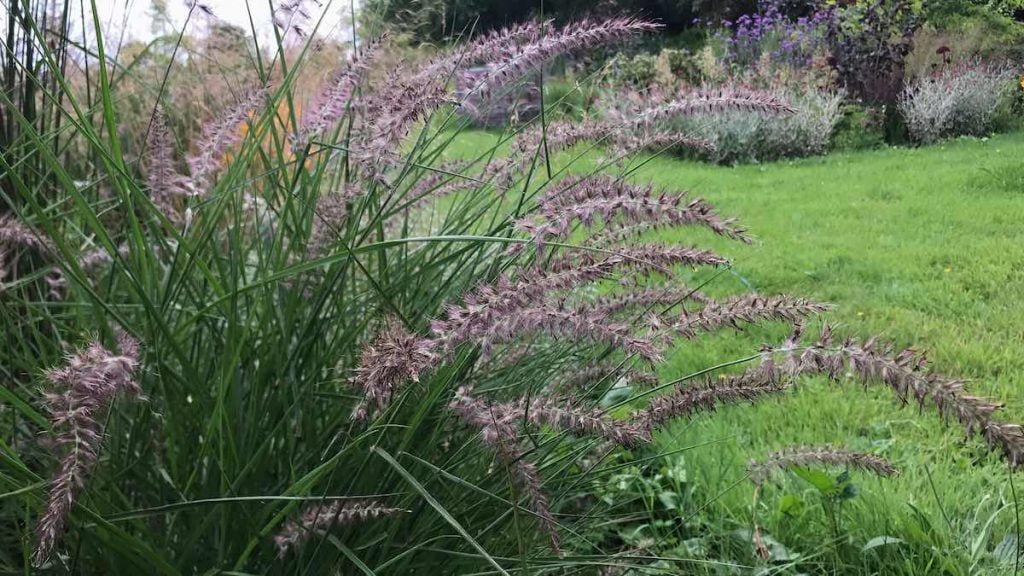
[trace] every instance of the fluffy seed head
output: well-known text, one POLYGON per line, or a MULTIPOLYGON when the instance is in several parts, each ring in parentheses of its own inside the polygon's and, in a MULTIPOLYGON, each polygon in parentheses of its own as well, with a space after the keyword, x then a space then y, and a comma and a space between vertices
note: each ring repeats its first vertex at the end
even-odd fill
POLYGON ((872 473, 879 476, 893 476, 899 471, 885 459, 871 454, 856 452, 829 446, 822 447, 793 447, 771 454, 765 460, 749 462, 748 471, 751 481, 760 486, 776 471, 816 466, 840 466, 872 473))
MULTIPOLYGON (((434 345, 430 340, 422 338, 408 331, 397 319, 391 318, 375 341, 364 348, 360 362, 351 381, 353 385, 361 389, 370 408, 379 413, 387 409, 397 389, 407 381, 418 382, 420 376, 431 364, 434 358, 432 350, 434 345)), ((352 416, 357 419, 365 419, 366 413, 365 406, 361 405, 352 416)))
POLYGON ((284 558, 290 550, 300 547, 313 537, 322 536, 335 527, 349 526, 385 516, 389 516, 405 511, 399 508, 389 507, 376 500, 365 499, 363 500, 334 500, 325 503, 321 502, 311 503, 304 508, 297 518, 289 519, 274 538, 280 557, 284 558))
POLYGON ((45 374, 51 389, 45 397, 54 433, 53 444, 60 458, 59 466, 51 481, 47 505, 36 526, 37 541, 33 556, 33 564, 38 567, 46 563, 65 531, 72 508, 99 456, 103 434, 102 422, 113 399, 120 392, 138 397, 141 391, 136 381, 139 353, 138 342, 123 333, 118 336, 122 354, 116 355, 94 340, 71 356, 63 367, 50 370, 45 374))

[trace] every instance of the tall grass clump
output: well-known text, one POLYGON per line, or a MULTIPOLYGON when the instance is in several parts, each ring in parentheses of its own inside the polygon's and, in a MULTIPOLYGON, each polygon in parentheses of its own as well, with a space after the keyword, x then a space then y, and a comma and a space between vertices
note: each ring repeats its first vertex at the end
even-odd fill
MULTIPOLYGON (((964 394, 961 385, 923 373, 918 360, 871 344, 834 346, 825 339, 796 359, 797 345, 763 352, 758 372, 729 388, 657 382, 652 370, 676 340, 760 322, 798 323, 825 306, 795 297, 750 295, 715 302, 675 280, 684 267, 728 267, 727 258, 700 248, 644 242, 636 235, 662 227, 688 227, 747 242, 748 232, 701 199, 636 183, 627 174, 567 174, 556 164, 545 126, 517 135, 509 155, 496 145, 461 163, 446 156, 460 128, 452 86, 463 65, 486 63, 491 71, 474 89, 493 94, 557 56, 654 30, 651 22, 621 19, 567 26, 530 24, 485 36, 419 65, 372 70, 383 41, 366 43, 339 67, 312 106, 297 106, 304 53, 253 54, 261 82, 220 113, 194 143, 180 140, 156 92, 139 155, 126 154, 113 82, 127 70, 112 66, 99 38, 94 93, 83 95, 62 81, 46 95, 64 99, 63 120, 88 151, 89 169, 78 174, 53 145, 54 133, 21 123, 26 147, 45 170, 34 181, 15 159, 3 155, 6 209, 0 240, 6 274, 0 301, 8 345, 1 353, 3 416, 0 564, 5 571, 45 570, 99 573, 525 573, 598 569, 616 544, 588 539, 591 525, 615 520, 615 507, 592 502, 581 489, 612 467, 598 454, 641 448, 666 421, 785 391, 785 374, 829 370, 842 363, 963 421, 1020 461, 1019 429, 992 419, 996 405, 964 394), (625 382, 630 394, 617 402, 604 401, 625 382), (796 364, 788 373, 771 362, 778 354, 796 364)), ((633 120, 732 108, 784 115, 790 108, 772 97, 722 93, 677 100, 633 120)), ((628 130, 622 153, 647 146, 628 130)))

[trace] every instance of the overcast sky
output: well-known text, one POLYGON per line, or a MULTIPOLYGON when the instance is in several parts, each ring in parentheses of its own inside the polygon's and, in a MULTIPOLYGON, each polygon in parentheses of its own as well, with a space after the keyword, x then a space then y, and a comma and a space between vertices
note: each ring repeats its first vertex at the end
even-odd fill
MULTIPOLYGON (((155 36, 151 14, 152 0, 96 0, 105 36, 108 44, 116 43, 123 31, 125 41, 132 40, 148 41, 155 36)), ((271 4, 276 8, 292 0, 201 0, 201 4, 209 8, 216 19, 250 30, 250 13, 260 40, 270 42, 273 38, 273 12, 271 4)), ((313 25, 323 15, 318 34, 339 39, 351 38, 351 25, 352 1, 358 5, 359 0, 320 0, 318 6, 317 0, 306 0, 301 6, 311 16, 313 25)), ((171 22, 165 26, 179 31, 184 24, 189 11, 190 0, 165 0, 171 22)), ((188 26, 203 27, 208 20, 200 10, 195 10, 188 26)), ((79 12, 79 2, 84 1, 87 21, 89 17, 89 0, 77 0, 73 0, 73 12, 79 12)), ((23 0, 0 0, 0 4, 5 12, 9 3, 23 0)), ((88 21, 87 36, 91 37, 91 20, 88 21)), ((81 35, 81 28, 77 28, 78 34, 81 35)))

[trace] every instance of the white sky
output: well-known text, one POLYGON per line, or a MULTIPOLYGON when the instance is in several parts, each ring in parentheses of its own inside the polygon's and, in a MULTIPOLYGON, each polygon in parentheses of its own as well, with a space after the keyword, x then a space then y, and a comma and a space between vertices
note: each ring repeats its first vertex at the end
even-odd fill
MULTIPOLYGON (((107 44, 112 46, 118 43, 123 32, 125 42, 132 40, 148 41, 155 37, 151 12, 152 0, 95 0, 107 44)), ((214 18, 250 31, 254 23, 260 43, 273 43, 273 12, 271 5, 275 8, 293 1, 289 0, 199 0, 213 11, 214 18)), ((317 35, 343 40, 351 38, 351 16, 354 4, 359 6, 359 0, 304 0, 301 7, 313 18, 307 28, 311 28, 323 14, 317 35)), ((191 0, 165 0, 171 22, 164 26, 165 33, 171 29, 179 32, 186 21, 191 0)), ((82 30, 80 24, 82 19, 80 2, 84 2, 85 16, 87 22, 86 35, 92 45, 92 26, 90 0, 72 0, 73 26, 73 36, 80 41, 82 30)), ((209 18, 196 8, 189 22, 190 32, 208 25, 209 18)), ((23 0, 0 0, 0 12, 6 13, 10 3, 23 0)), ((3 17, 0 27, 5 27, 7 18, 3 17)))

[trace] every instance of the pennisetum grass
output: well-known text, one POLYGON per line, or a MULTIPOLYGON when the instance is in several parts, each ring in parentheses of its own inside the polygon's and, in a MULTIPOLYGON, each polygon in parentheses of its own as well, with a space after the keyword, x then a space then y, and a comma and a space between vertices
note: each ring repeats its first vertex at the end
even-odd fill
POLYGON ((614 510, 573 497, 581 481, 610 471, 604 465, 576 466, 597 445, 640 450, 661 424, 727 403, 758 399, 778 391, 797 374, 853 372, 891 387, 899 397, 933 405, 1005 451, 1014 465, 1024 457, 1021 428, 994 420, 996 404, 966 394, 961 383, 924 371, 919 357, 867 343, 792 345, 763 351, 763 364, 731 381, 679 389, 641 404, 661 389, 651 371, 677 339, 770 320, 794 323, 825 308, 801 299, 754 295, 716 301, 683 285, 686 269, 728 266, 728 258, 704 249, 635 241, 634 234, 662 227, 704 228, 733 241, 749 241, 744 229, 703 200, 600 174, 564 177, 536 170, 548 151, 594 136, 629 149, 686 138, 652 129, 654 118, 732 108, 784 115, 787 105, 757 94, 685 94, 670 105, 605 125, 538 133, 530 126, 508 156, 500 142, 461 163, 445 157, 463 127, 451 81, 470 63, 490 66, 477 91, 494 93, 557 57, 655 30, 654 23, 625 18, 569 24, 532 23, 480 37, 422 64, 386 65, 386 41, 367 44, 338 68, 312 106, 300 107, 306 48, 253 51, 257 89, 205 123, 204 134, 175 138, 181 128, 162 112, 161 93, 123 94, 117 82, 136 68, 111 65, 102 34, 84 88, 68 82, 56 60, 45 61, 46 72, 60 80, 45 89, 75 133, 73 147, 53 149, 54 134, 30 122, 19 123, 43 170, 24 170, 2 155, 4 199, 13 213, 0 219, 0 252, 6 263, 1 312, 5 325, 3 416, 0 570, 19 571, 26 565, 91 573, 386 573, 586 571, 586 558, 606 551, 585 536, 591 523, 614 521, 614 510), (117 115, 141 97, 150 135, 119 133, 117 115), (631 383, 631 414, 600 403, 619 380, 631 383), (150 400, 134 407, 114 402, 115 395, 143 390, 150 400), (47 295, 47 270, 61 272, 60 302, 47 295), (60 363, 66 367, 45 374, 49 396, 38 393, 40 369, 60 363), (63 362, 64 351, 87 333, 97 336, 63 362), (36 173, 50 174, 45 195, 37 194, 36 173), (55 435, 50 448, 33 442, 40 433, 55 435), (37 259, 10 266, 26 250, 37 259), (573 243, 583 233, 596 236, 593 243, 573 243))

